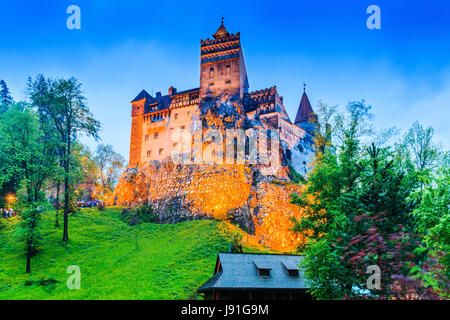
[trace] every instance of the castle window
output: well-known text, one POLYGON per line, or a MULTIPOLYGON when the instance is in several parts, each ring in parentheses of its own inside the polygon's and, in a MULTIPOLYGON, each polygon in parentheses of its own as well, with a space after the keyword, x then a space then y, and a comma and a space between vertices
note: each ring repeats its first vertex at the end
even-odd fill
POLYGON ((214 82, 210 82, 212 83, 209 83, 209 86, 214 86, 214 82))
POLYGON ((147 157, 150 157, 151 155, 151 150, 149 151, 147 151, 147 157))
POLYGON ((184 125, 180 127, 181 130, 185 130, 185 126, 184 125))
POLYGON ((214 76, 214 68, 210 68, 209 74, 209 78, 213 78, 214 76))
POLYGON ((230 84, 232 82, 230 80, 226 80, 225 83, 226 84, 230 84))
POLYGON ((162 149, 161 147, 159 150, 159 155, 163 155, 164 151, 163 147, 162 149))
POLYGON ((157 139, 158 137, 158 132, 155 132, 154 135, 154 139, 157 139))
POLYGON ((176 121, 178 118, 178 113, 175 113, 174 117, 176 121))
POLYGON ((230 74, 231 72, 231 65, 226 65, 226 74, 230 74))
POLYGON ((149 139, 149 135, 146 135, 145 137, 145 141, 148 141, 149 139))

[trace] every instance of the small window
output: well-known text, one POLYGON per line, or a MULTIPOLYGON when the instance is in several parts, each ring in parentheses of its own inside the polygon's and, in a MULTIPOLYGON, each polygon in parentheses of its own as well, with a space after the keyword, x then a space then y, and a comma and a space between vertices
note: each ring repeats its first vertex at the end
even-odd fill
POLYGON ((147 157, 150 157, 151 155, 151 150, 149 151, 147 151, 147 157))
POLYGON ((157 139, 158 137, 158 132, 155 132, 154 135, 154 139, 157 139))
POLYGON ((214 86, 214 82, 210 82, 212 83, 209 83, 209 86, 214 86))
POLYGON ((159 150, 159 155, 163 155, 164 151, 163 147, 162 149, 161 147, 159 150))
POLYGON ((259 275, 262 276, 266 277, 270 277, 270 269, 258 269, 259 275))
POLYGON ((185 130, 185 126, 184 125, 180 127, 181 130, 185 130))
POLYGON ((209 74, 209 78, 213 78, 214 76, 214 68, 210 68, 209 74))
POLYGON ((225 84, 230 84, 231 82, 231 80, 227 80, 226 79, 225 84))
POLYGON ((149 135, 146 135, 145 137, 145 141, 148 141, 149 139, 149 135))
POLYGON ((178 113, 175 113, 174 117, 176 121, 178 118, 178 113))
POLYGON ((231 71, 231 65, 226 65, 226 74, 229 74, 231 71))
POLYGON ((288 270, 288 275, 291 277, 299 277, 299 271, 297 270, 288 270))

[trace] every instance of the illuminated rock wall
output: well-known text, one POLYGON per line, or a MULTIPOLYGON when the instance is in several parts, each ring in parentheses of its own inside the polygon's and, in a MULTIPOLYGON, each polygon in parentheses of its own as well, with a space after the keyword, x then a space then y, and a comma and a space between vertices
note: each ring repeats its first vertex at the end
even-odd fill
POLYGON ((242 165, 183 165, 175 164, 170 161, 150 162, 147 166, 140 169, 128 169, 122 177, 115 191, 116 205, 135 205, 150 204, 153 209, 159 223, 174 223, 188 220, 201 219, 214 219, 236 223, 255 238, 259 243, 273 250, 284 251, 293 251, 304 238, 290 231, 293 225, 292 217, 300 218, 302 214, 300 208, 290 203, 290 194, 301 191, 300 187, 294 185, 287 180, 282 181, 262 175, 257 169, 242 165))

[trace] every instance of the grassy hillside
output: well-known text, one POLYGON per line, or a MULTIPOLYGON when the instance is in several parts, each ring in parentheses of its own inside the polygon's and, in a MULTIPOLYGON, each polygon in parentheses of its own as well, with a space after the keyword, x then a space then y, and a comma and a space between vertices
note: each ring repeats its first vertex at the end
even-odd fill
POLYGON ((2 220, 4 226, 0 231, 0 299, 180 299, 197 298, 196 289, 211 277, 215 263, 217 251, 227 251, 228 243, 225 223, 209 220, 193 221, 170 225, 160 225, 149 223, 131 227, 120 220, 120 209, 111 208, 102 212, 95 209, 84 209, 69 218, 69 226, 70 243, 63 245, 61 241, 62 229, 54 227, 54 212, 44 213, 40 228, 43 238, 40 252, 32 261, 32 274, 25 274, 25 258, 22 250, 15 237, 18 219, 2 220), (81 269, 81 290, 67 290, 66 282, 68 277, 67 268, 71 265, 78 265, 81 269))

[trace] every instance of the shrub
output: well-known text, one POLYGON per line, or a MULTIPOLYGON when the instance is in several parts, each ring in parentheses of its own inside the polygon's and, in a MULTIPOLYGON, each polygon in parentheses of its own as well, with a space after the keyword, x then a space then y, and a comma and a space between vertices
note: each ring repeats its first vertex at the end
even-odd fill
POLYGON ((139 206, 141 207, 136 207, 132 209, 124 209, 122 212, 122 221, 123 221, 132 226, 135 225, 139 225, 137 224, 152 222, 155 217, 151 206, 139 206))

